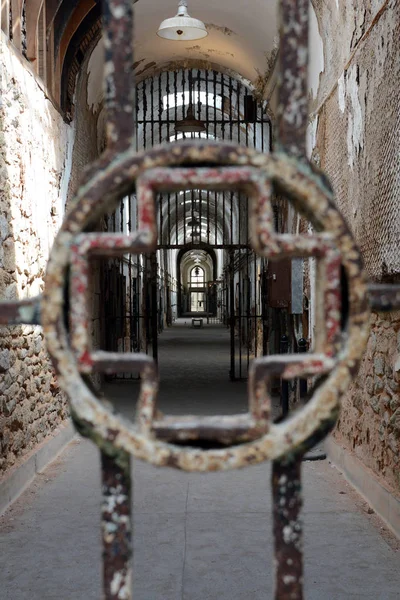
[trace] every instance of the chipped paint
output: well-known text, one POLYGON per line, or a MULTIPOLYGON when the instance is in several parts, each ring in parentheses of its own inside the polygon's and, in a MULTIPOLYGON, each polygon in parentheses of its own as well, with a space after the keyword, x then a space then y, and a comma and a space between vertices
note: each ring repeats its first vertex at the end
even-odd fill
POLYGON ((351 108, 348 113, 347 147, 348 151, 348 163, 351 169, 352 169, 356 160, 364 146, 364 124, 363 113, 359 97, 359 82, 358 65, 353 65, 347 72, 345 81, 346 83, 346 95, 349 100, 351 108))
MULTIPOLYGON (((56 241, 48 267, 44 300, 42 306, 44 327, 48 340, 48 348, 59 370, 61 383, 69 392, 75 420, 90 423, 98 444, 103 437, 108 438, 108 431, 118 431, 118 435, 113 437, 113 445, 157 464, 169 464, 188 470, 213 470, 236 467, 280 456, 297 448, 304 450, 315 428, 331 426, 336 418, 339 399, 348 382, 368 335, 368 314, 363 293, 364 285, 357 250, 345 224, 331 200, 331 192, 325 188, 324 183, 302 164, 282 155, 262 155, 243 147, 209 142, 205 143, 168 145, 143 154, 137 154, 131 150, 112 162, 105 154, 101 169, 94 172, 90 183, 82 188, 56 241), (317 396, 294 419, 270 426, 269 432, 254 442, 229 448, 229 452, 211 450, 203 452, 187 448, 177 448, 171 445, 150 440, 134 427, 118 419, 99 404, 81 380, 75 364, 66 350, 69 346, 69 337, 65 338, 63 332, 62 296, 58 292, 70 259, 71 242, 93 217, 94 208, 100 215, 122 192, 143 170, 160 166, 211 163, 253 167, 260 169, 260 175, 277 182, 283 194, 289 195, 295 202, 297 207, 313 220, 318 226, 332 232, 334 241, 342 254, 342 259, 349 276, 351 293, 350 304, 348 350, 342 349, 339 362, 329 377, 330 385, 319 387, 317 396), (117 174, 120 181, 116 185, 117 174)), ((258 219, 263 236, 267 234, 265 218, 258 219)), ((325 315, 319 314, 320 323, 319 330, 324 331, 325 315)), ((288 369, 288 376, 298 376, 299 370, 288 369)), ((261 243, 268 245, 267 238, 261 237, 261 243)), ((315 368, 321 368, 321 362, 316 361, 315 368)), ((320 348, 324 353, 323 335, 320 348)), ((314 252, 319 247, 316 238, 314 252)), ((300 252, 307 249, 304 244, 300 252)), ((296 239, 297 246, 302 240, 296 239)), ((269 253, 266 246, 265 257, 269 253)))
POLYGON ((229 37, 233 35, 238 35, 233 31, 225 26, 221 26, 216 24, 210 23, 205 23, 207 30, 212 31, 212 30, 217 31, 223 34, 224 35, 229 37))
POLYGON ((224 51, 212 48, 210 48, 207 50, 208 56, 214 55, 223 57, 224 56, 229 56, 233 57, 235 56, 234 53, 226 51, 224 51))
POLYGON ((339 109, 340 109, 343 114, 344 112, 346 107, 345 94, 346 94, 345 87, 345 73, 343 72, 338 81, 338 99, 339 109))
POLYGON ((135 71, 138 67, 138 66, 145 61, 145 58, 143 58, 139 60, 134 62, 133 65, 133 70, 135 71))
POLYGON ((318 114, 309 124, 307 130, 306 151, 308 158, 311 158, 314 148, 315 150, 317 139, 317 135, 319 119, 318 114))
POLYGON ((141 70, 136 72, 136 76, 139 77, 145 73, 150 69, 152 69, 157 66, 157 63, 153 61, 147 63, 141 70))
POLYGON ((281 50, 279 54, 279 95, 278 118, 279 143, 288 152, 295 155, 304 155, 308 112, 308 82, 307 78, 309 35, 309 0, 281 0, 280 22, 281 36, 281 50))
POLYGON ((272 51, 265 53, 266 67, 263 73, 262 73, 256 68, 257 76, 253 83, 254 87, 254 95, 260 102, 264 100, 266 96, 266 92, 269 81, 273 71, 276 65, 279 49, 279 38, 275 38, 272 51))
POLYGON ((308 84, 313 98, 316 98, 319 90, 321 75, 324 70, 324 50, 323 41, 319 31, 317 18, 314 9, 310 5, 309 41, 309 47, 308 84))
POLYGON ((245 78, 237 72, 229 68, 223 66, 217 63, 207 59, 195 58, 189 58, 184 60, 175 60, 169 61, 163 64, 158 64, 152 68, 149 72, 139 74, 135 73, 136 83, 139 83, 146 78, 154 76, 164 72, 186 69, 201 69, 219 72, 235 79, 252 91, 254 88, 254 83, 245 78))

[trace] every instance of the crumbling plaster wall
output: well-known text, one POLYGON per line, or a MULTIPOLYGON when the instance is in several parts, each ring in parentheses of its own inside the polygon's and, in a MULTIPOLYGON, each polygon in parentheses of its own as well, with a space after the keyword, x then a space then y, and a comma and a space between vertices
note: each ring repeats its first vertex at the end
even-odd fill
POLYGON ((74 100, 74 120, 76 133, 72 161, 71 176, 69 182, 68 200, 75 194, 80 184, 85 167, 97 159, 100 152, 99 138, 97 126, 98 118, 102 108, 102 94, 96 94, 96 88, 102 89, 102 73, 98 71, 96 63, 92 61, 97 57, 97 49, 92 53, 87 53, 77 77, 74 100))
MULTIPOLYGON (((314 0, 324 52, 324 71, 321 75, 318 93, 312 95, 309 146, 314 158, 328 174, 336 194, 337 202, 359 244, 369 278, 378 281, 400 281, 400 275, 400 143, 400 98, 398 88, 400 77, 400 3, 396 0, 334 0, 314 0)), ((400 443, 400 312, 389 316, 373 313, 372 318, 372 332, 358 376, 344 401, 335 437, 355 454, 394 490, 400 491, 399 449, 400 443)))
MULTIPOLYGON (((88 51, 82 63, 81 68, 77 77, 74 101, 74 120, 76 132, 73 155, 71 174, 68 195, 68 202, 72 199, 78 189, 84 174, 85 167, 95 161, 98 157, 102 148, 103 130, 98 130, 99 115, 104 114, 103 107, 103 82, 101 69, 103 64, 103 45, 93 43, 92 51, 88 51)), ((91 317, 90 324, 90 334, 93 348, 98 348, 102 346, 101 313, 101 269, 105 261, 93 261, 91 272, 91 288, 89 293, 91 317)), ((95 381, 100 382, 98 377, 94 376, 95 381)), ((100 228, 96 225, 96 229, 100 228)))
MULTIPOLYGON (((65 123, 45 94, 33 71, 2 34, 0 56, 0 299, 9 300, 34 296, 41 292, 47 260, 52 243, 63 217, 70 171, 74 129, 65 123)), ((0 474, 16 463, 55 430, 67 417, 66 398, 59 388, 46 352, 40 327, 0 327, 0 474)))

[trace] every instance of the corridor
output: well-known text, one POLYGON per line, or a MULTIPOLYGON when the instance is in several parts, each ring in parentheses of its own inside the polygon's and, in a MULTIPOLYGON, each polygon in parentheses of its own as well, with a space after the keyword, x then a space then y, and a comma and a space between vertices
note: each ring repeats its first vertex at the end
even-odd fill
MULTIPOLYGON (((231 382, 229 378, 230 364, 230 332, 222 323, 207 324, 204 317, 202 328, 192 328, 191 317, 177 319, 171 328, 166 329, 159 337, 158 360, 160 379, 160 388, 157 406, 163 412, 174 415, 183 414, 202 414, 207 415, 244 413, 247 409, 247 384, 245 380, 231 382)), ((138 389, 138 382, 126 383, 106 383, 103 389, 107 397, 115 399, 119 411, 126 416, 133 418, 132 390, 138 389)))
MULTIPOLYGON (((211 474, 188 474, 169 469, 158 469, 134 460, 134 599, 140 600, 267 600, 273 595, 272 514, 271 510, 270 467, 266 464, 239 471, 211 474)), ((100 513, 99 459, 96 447, 78 437, 34 482, 0 520, 0 551, 3 557, 0 582, 1 600, 95 600, 101 596, 100 513)), ((308 600, 397 600, 400 583, 399 545, 383 524, 328 461, 304 462, 305 596, 308 600)), ((229 332, 221 324, 192 329, 190 319, 179 319, 159 337, 159 358, 161 382, 160 409, 173 414, 188 412, 202 414, 238 412, 246 408, 246 382, 229 380, 229 332)), ((132 417, 138 383, 134 381, 108 384, 104 390, 115 399, 119 410, 132 417)))

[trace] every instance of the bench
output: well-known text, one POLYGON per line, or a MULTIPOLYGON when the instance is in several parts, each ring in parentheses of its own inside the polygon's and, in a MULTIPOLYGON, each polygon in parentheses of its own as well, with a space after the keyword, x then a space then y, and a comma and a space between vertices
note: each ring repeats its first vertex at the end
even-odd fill
POLYGON ((192 327, 196 328, 200 328, 203 327, 203 319, 201 318, 192 318, 192 327))

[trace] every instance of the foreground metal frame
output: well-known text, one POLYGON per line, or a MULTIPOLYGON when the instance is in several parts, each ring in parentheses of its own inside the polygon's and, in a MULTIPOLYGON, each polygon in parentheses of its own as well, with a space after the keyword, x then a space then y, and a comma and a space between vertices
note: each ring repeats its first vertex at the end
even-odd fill
MULTIPOLYGON (((280 145, 277 154, 267 155, 228 143, 179 143, 137 154, 133 147, 134 83, 131 76, 133 19, 131 0, 103 0, 107 79, 108 149, 89 169, 54 244, 47 270, 40 317, 49 351, 61 385, 69 396, 72 416, 78 432, 94 441, 101 451, 103 490, 102 523, 104 554, 104 592, 106 600, 131 598, 131 499, 130 456, 134 456, 159 466, 171 466, 188 471, 212 471, 242 467, 272 459, 276 574, 275 597, 281 600, 302 598, 302 527, 299 517, 301 506, 301 457, 331 430, 338 416, 340 401, 356 371, 368 338, 370 299, 375 307, 390 309, 399 305, 399 290, 373 288, 369 294, 359 252, 342 216, 337 209, 328 182, 304 159, 304 144, 307 115, 307 94, 308 0, 281 0, 280 103, 278 123, 280 145), (145 355, 92 351, 88 331, 89 316, 87 306, 90 260, 94 256, 117 256, 154 251, 157 239, 154 193, 197 187, 201 184, 205 189, 244 190, 250 197, 250 236, 253 249, 270 260, 301 256, 317 258, 318 287, 316 300, 317 336, 312 354, 262 357, 252 363, 249 380, 249 410, 248 415, 174 418, 160 416, 156 409, 158 381, 154 360, 145 355), (136 421, 132 423, 117 415, 87 387, 82 374, 126 372, 140 372, 141 384, 136 421), (268 379, 275 374, 285 379, 313 376, 320 380, 307 406, 279 423, 271 423, 268 379), (93 222, 116 205, 136 185, 140 222, 135 235, 85 233, 93 222), (271 199, 275 191, 289 200, 313 225, 316 233, 308 236, 279 235, 274 232, 271 199), (346 329, 341 328, 341 297, 340 280, 342 266, 348 282, 349 296, 346 329), (71 300, 68 329, 65 320, 67 275, 71 300), (219 447, 203 451, 195 443, 204 440, 219 447)), ((38 299, 26 304, 4 306, 1 322, 39 322, 38 299)))

